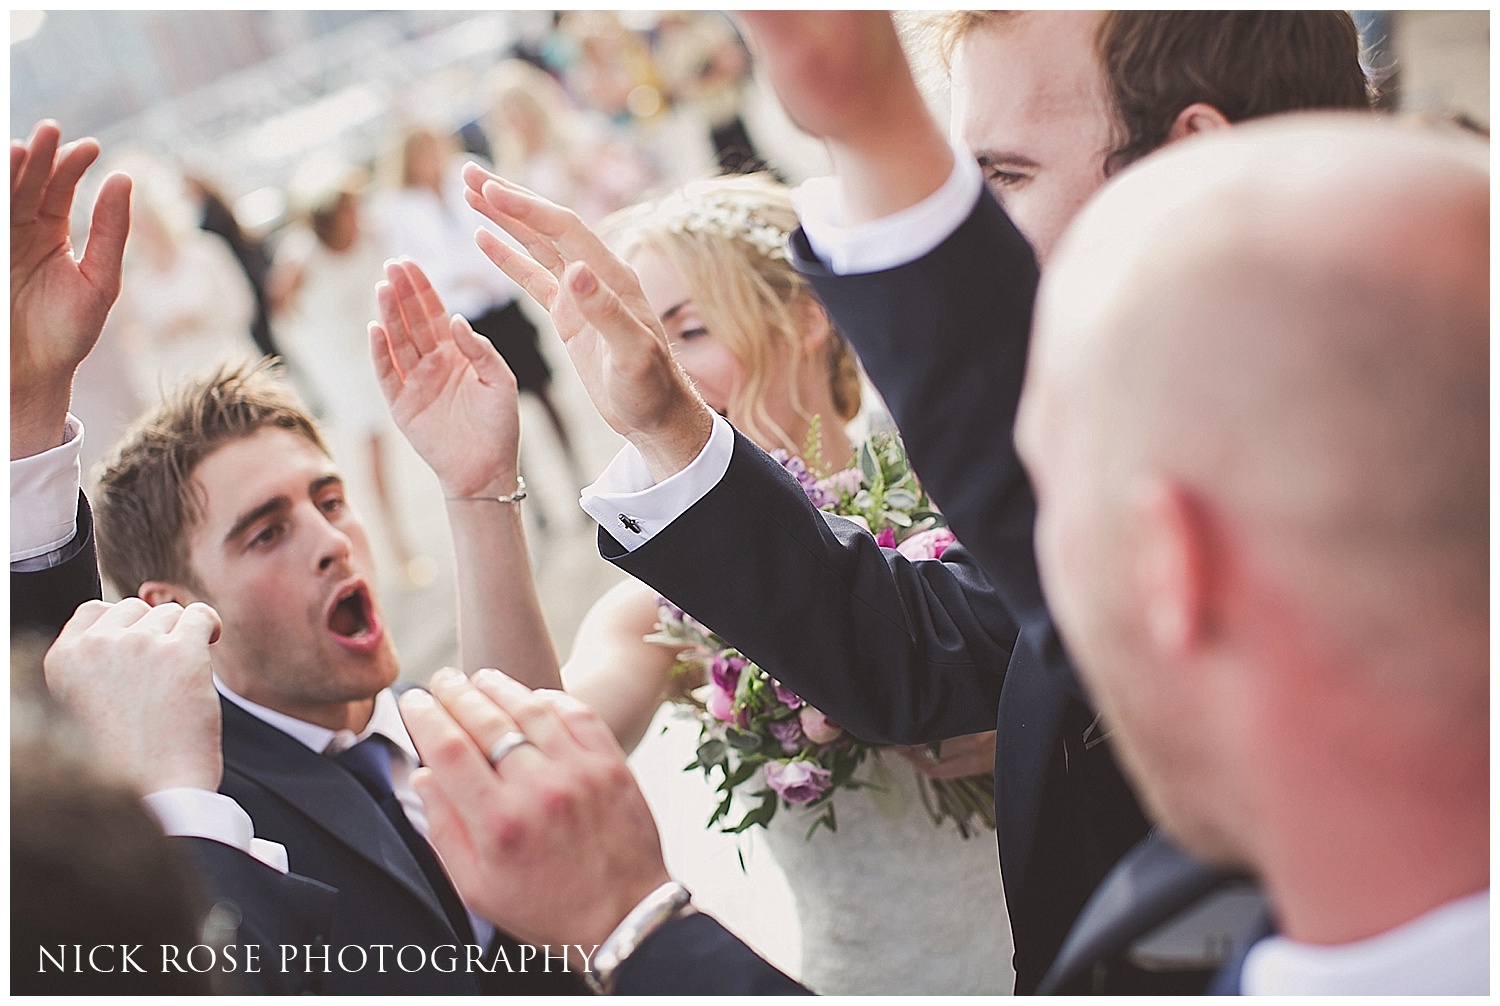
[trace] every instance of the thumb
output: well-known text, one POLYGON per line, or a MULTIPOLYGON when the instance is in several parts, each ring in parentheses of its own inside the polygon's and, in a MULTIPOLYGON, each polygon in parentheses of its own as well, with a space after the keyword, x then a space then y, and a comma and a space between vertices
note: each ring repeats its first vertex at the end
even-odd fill
POLYGON ((450 327, 453 340, 463 355, 471 362, 478 377, 485 386, 515 386, 515 379, 504 359, 489 340, 475 332, 467 320, 455 313, 450 320, 450 327))

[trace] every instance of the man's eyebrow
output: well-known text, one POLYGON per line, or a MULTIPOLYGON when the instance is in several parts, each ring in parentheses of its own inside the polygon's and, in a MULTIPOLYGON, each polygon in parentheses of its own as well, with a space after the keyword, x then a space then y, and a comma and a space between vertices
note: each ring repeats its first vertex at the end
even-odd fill
POLYGON ((1001 164, 1013 166, 1036 168, 1041 164, 1029 156, 1013 152, 990 150, 982 150, 974 153, 975 159, 982 168, 1001 164))
MULTIPOLYGON (((290 508, 291 500, 287 496, 278 495, 241 515, 225 536, 224 543, 229 544, 257 521, 267 516, 290 508)), ((315 479, 309 485, 309 495, 314 496, 331 486, 342 486, 342 478, 332 473, 315 479)))
POLYGON ((680 312, 691 305, 691 298, 684 300, 669 308, 660 315, 660 321, 664 324, 672 320, 680 312))
POLYGON ((246 512, 238 518, 224 538, 224 543, 228 545, 241 535, 248 528, 256 522, 269 515, 289 509, 292 501, 285 495, 278 495, 246 512))

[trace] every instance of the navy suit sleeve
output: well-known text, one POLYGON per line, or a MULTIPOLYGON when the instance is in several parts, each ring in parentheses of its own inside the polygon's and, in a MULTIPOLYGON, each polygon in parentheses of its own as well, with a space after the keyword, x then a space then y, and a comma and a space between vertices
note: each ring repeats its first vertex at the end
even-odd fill
POLYGON ((45 570, 11 574, 11 622, 13 635, 25 631, 36 632, 50 639, 58 634, 80 604, 102 598, 101 583, 98 568, 91 510, 85 495, 80 490, 75 538, 68 548, 74 553, 59 565, 45 570))
POLYGON ((1035 500, 1013 444, 1013 428, 1025 371, 1033 306, 1039 275, 1031 248, 990 195, 984 191, 968 219, 948 239, 923 258, 893 270, 845 276, 833 275, 814 257, 801 230, 793 236, 794 265, 809 278, 842 334, 849 340, 892 413, 922 483, 993 584, 1019 628, 1021 643, 1041 658, 1040 665, 1069 695, 1084 697, 1057 638, 1041 591, 1034 550, 1035 500))
POLYGON ((959 545, 948 550, 942 560, 910 561, 893 550, 881 549, 863 528, 815 509, 792 477, 754 444, 736 432, 732 460, 723 479, 706 496, 641 547, 629 553, 601 528, 600 552, 674 602, 855 735, 875 743, 913 743, 993 729, 1000 689, 1016 629, 974 561, 959 545))
POLYGON ((238 931, 232 939, 237 946, 259 945, 259 972, 239 972, 236 976, 248 994, 305 994, 322 992, 321 981, 316 969, 290 969, 284 974, 280 967, 281 945, 301 947, 327 944, 331 930, 336 890, 315 880, 274 870, 236 848, 206 839, 178 838, 198 864, 220 904, 228 903, 239 916, 238 931))
POLYGON ((808 995, 812 993, 772 966, 708 915, 695 914, 667 923, 654 932, 617 968, 614 991, 616 995, 808 995))

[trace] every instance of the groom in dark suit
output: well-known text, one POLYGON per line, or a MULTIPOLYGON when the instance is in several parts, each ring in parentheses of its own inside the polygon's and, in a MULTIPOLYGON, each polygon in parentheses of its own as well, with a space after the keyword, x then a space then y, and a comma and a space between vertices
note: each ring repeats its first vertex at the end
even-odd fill
MULTIPOLYGON (((101 565, 119 588, 154 605, 211 602, 224 624, 213 651, 223 742, 222 797, 181 782, 150 803, 174 833, 202 839, 200 853, 220 888, 256 910, 257 932, 315 932, 294 879, 276 876, 245 854, 278 842, 294 872, 321 882, 326 939, 284 940, 296 952, 264 966, 290 975, 317 974, 323 992, 577 992, 583 987, 554 954, 550 964, 467 912, 423 835, 425 821, 407 780, 418 760, 394 706, 395 652, 383 629, 371 579, 369 546, 312 420, 265 367, 246 367, 193 387, 132 428, 102 479, 97 516, 101 565), (214 823, 243 821, 246 810, 258 839, 235 840, 214 823), (268 903, 286 911, 289 921, 258 916, 268 903)), ((57 128, 45 122, 28 145, 12 144, 12 372, 13 624, 52 633, 99 590, 93 520, 78 486, 77 450, 82 430, 67 416, 72 374, 97 339, 119 283, 119 257, 128 227, 128 181, 118 175, 104 184, 87 253, 75 263, 67 243, 67 210, 78 178, 98 151, 92 140, 57 150, 57 128)))

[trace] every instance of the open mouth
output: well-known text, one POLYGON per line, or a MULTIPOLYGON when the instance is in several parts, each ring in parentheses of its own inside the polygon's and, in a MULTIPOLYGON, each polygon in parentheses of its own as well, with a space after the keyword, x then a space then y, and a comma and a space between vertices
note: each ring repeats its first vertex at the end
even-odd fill
POLYGON ((381 627, 375 613, 367 586, 361 582, 355 582, 341 591, 329 610, 325 623, 328 630, 342 646, 357 651, 369 651, 377 645, 382 635, 381 627))

